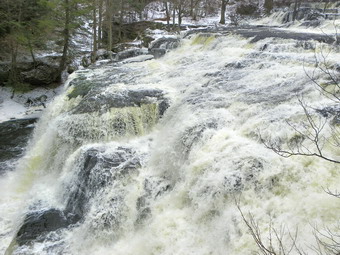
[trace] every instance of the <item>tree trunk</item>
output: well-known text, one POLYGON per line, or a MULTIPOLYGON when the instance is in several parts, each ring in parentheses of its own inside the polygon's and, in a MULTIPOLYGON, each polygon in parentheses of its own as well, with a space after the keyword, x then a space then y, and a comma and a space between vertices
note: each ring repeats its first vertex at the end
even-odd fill
POLYGON ((295 21, 297 17, 298 7, 300 1, 299 0, 295 0, 294 5, 293 16, 292 21, 295 21))
POLYGON ((11 66, 9 76, 9 82, 14 89, 13 88, 13 92, 12 97, 13 97, 15 92, 15 88, 17 87, 20 82, 20 76, 17 69, 17 61, 18 45, 16 41, 14 40, 12 40, 10 44, 11 56, 11 66))
POLYGON ((192 18, 193 20, 197 20, 198 5, 200 1, 198 0, 195 1, 193 0, 194 1, 193 8, 192 18))
POLYGON ((190 0, 190 15, 193 19, 194 13, 194 0, 190 0))
POLYGON ((37 65, 33 49, 33 46, 31 41, 29 37, 28 39, 28 47, 33 61, 34 67, 35 68, 36 68, 36 64, 37 65))
POLYGON ((174 5, 173 7, 173 29, 175 29, 176 17, 176 9, 174 5))
POLYGON ((70 37, 70 5, 69 0, 64 0, 65 16, 65 20, 63 34, 63 51, 61 59, 59 66, 59 75, 58 80, 60 81, 62 77, 61 78, 62 73, 66 67, 67 60, 68 54, 69 45, 70 37))
POLYGON ((100 49, 102 42, 102 23, 103 19, 102 15, 103 9, 103 0, 99 0, 99 8, 98 13, 99 11, 98 16, 99 20, 98 21, 98 46, 100 49))
POLYGON ((119 41, 120 43, 123 39, 123 35, 122 28, 123 24, 124 12, 124 0, 121 0, 120 3, 120 10, 119 25, 119 41))
POLYGON ((181 29, 182 17, 182 0, 180 0, 178 7, 178 26, 179 30, 181 29))
POLYGON ((220 23, 219 21, 220 24, 225 24, 225 16, 226 8, 227 0, 222 0, 221 13, 220 23))
POLYGON ((109 53, 109 57, 112 61, 112 50, 113 44, 112 39, 112 35, 113 23, 112 25, 113 11, 112 0, 106 0, 107 12, 107 20, 108 34, 108 38, 107 49, 109 53))
POLYGON ((170 30, 170 14, 169 7, 167 1, 164 2, 165 6, 166 14, 167 25, 167 29, 170 30))
POLYGON ((93 48, 91 56, 91 61, 93 64, 96 60, 97 54, 98 45, 97 47, 97 13, 96 8, 97 10, 96 1, 97 0, 93 0, 93 48))

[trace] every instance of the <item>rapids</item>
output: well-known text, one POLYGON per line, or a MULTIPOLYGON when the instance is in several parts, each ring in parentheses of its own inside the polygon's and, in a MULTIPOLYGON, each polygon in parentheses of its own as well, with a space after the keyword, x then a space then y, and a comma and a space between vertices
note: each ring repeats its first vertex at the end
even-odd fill
MULTIPOLYGON (((251 213, 257 222, 264 241, 268 241, 270 224, 277 229, 285 227, 284 241, 288 246, 292 241, 288 233, 297 233, 296 244, 310 255, 316 242, 313 232, 315 225, 321 231, 326 227, 333 231, 338 230, 340 204, 338 199, 325 193, 323 189, 339 190, 339 165, 314 157, 298 157, 282 158, 264 146, 259 138, 276 139, 283 143, 294 140, 296 133, 286 121, 300 128, 305 124, 305 114, 298 100, 299 95, 314 110, 334 106, 334 101, 321 94, 306 74, 314 71, 318 83, 326 82, 327 77, 315 69, 315 58, 320 52, 326 54, 329 64, 339 63, 340 53, 337 45, 295 39, 267 38, 256 40, 229 33, 202 33, 188 36, 181 40, 180 46, 161 58, 140 62, 113 63, 78 71, 69 78, 63 93, 54 100, 38 123, 25 155, 18 164, 17 169, 0 178, 1 193, 0 202, 0 252, 8 254, 137 254, 141 255, 160 254, 227 254, 231 255, 252 254, 257 247, 235 204, 235 199, 246 216, 251 213)), ((323 131, 324 137, 332 137, 332 132, 339 127, 331 114, 323 131)), ((325 145, 324 152, 334 158, 340 158, 339 148, 325 145)), ((310 111, 315 118, 322 117, 316 110, 310 111)))

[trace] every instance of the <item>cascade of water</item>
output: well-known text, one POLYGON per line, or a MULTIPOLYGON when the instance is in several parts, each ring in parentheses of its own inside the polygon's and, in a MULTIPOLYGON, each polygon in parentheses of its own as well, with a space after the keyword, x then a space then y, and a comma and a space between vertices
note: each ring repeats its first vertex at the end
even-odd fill
MULTIPOLYGON (((234 35, 211 35, 203 34, 184 39, 179 48, 158 59, 140 63, 113 64, 77 72, 65 87, 65 92, 57 98, 40 121, 25 157, 21 161, 17 170, 0 179, 3 195, 0 199, 0 221, 1 251, 12 254, 250 254, 256 247, 235 205, 234 198, 239 197, 243 212, 252 212, 259 221, 259 226, 266 239, 270 218, 277 228, 283 223, 292 232, 298 229, 299 244, 307 251, 314 242, 311 224, 324 224, 333 230, 337 227, 339 204, 337 200, 323 192, 322 187, 337 188, 339 175, 337 166, 315 158, 298 157, 283 159, 260 143, 259 135, 266 138, 272 136, 284 142, 294 139, 295 132, 286 124, 287 120, 298 124, 305 115, 295 95, 302 94, 315 110, 332 105, 333 101, 320 95, 306 75, 315 65, 315 43, 288 39, 269 38, 256 42, 234 35)), ((332 52, 327 60, 333 63, 340 57, 338 47, 328 46, 332 52)), ((325 146, 324 151, 338 158, 339 152, 325 146)), ((331 131, 326 127, 324 136, 331 136, 331 131)), ((325 79, 320 72, 316 77, 321 81, 325 79)))

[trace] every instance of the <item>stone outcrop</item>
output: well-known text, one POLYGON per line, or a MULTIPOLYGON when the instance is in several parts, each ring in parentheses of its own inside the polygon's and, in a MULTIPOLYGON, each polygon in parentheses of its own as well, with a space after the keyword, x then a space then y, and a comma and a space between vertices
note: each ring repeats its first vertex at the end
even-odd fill
MULTIPOLYGON (((18 72, 23 83, 27 83, 34 86, 38 86, 42 87, 54 83, 58 79, 59 73, 59 61, 60 57, 56 56, 46 56, 44 57, 37 58, 35 62, 28 58, 23 58, 25 59, 18 60, 17 67, 18 72)), ((11 63, 7 61, 8 62, 0 62, 0 85, 4 85, 8 80, 11 69, 11 63)))

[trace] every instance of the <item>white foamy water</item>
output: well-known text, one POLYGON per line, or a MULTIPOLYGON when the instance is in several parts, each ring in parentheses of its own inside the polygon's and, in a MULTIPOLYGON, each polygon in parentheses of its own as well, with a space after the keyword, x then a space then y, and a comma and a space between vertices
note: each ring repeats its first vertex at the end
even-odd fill
MULTIPOLYGON (((294 140, 295 132, 286 122, 295 123, 301 129, 305 116, 296 96, 301 95, 313 110, 335 105, 333 101, 320 94, 305 74, 314 70, 315 52, 304 44, 294 40, 274 39, 268 38, 252 44, 249 39, 231 35, 196 35, 182 40, 181 46, 160 59, 137 63, 107 65, 99 69, 85 70, 77 73, 65 93, 57 97, 41 119, 27 153, 16 170, 1 179, 2 195, 0 199, 0 250, 9 254, 184 254, 252 254, 257 248, 235 204, 235 198, 239 199, 241 208, 245 215, 250 211, 258 223, 264 240, 268 240, 270 221, 277 230, 283 225, 292 233, 298 232, 297 245, 310 254, 315 241, 313 226, 326 227, 336 232, 340 207, 338 199, 326 194, 323 189, 339 190, 339 166, 314 157, 300 157, 282 158, 264 146, 259 137, 280 139, 283 143, 294 140), (74 225, 52 232, 29 244, 18 246, 13 241, 27 213, 47 210, 52 208, 78 215, 82 219, 74 225), (136 103, 129 105, 110 107, 109 97, 118 100, 126 95, 135 95, 144 90, 163 92, 158 98, 150 92, 136 103), (95 84, 85 102, 71 93, 83 93, 75 87, 81 83, 85 89, 95 84), (160 112, 162 99, 170 105, 163 116, 160 112)), ((325 46, 324 50, 331 52, 327 60, 335 64, 340 56, 338 47, 325 46)), ((324 153, 338 160, 340 156, 339 148, 325 144, 324 153)), ((327 124, 322 133, 327 138, 333 135, 327 124)), ((323 82, 328 78, 316 71, 318 81, 323 82)), ((289 245, 291 240, 288 233, 283 240, 289 245)), ((311 110, 312 115, 318 118, 318 112, 311 110)))

